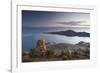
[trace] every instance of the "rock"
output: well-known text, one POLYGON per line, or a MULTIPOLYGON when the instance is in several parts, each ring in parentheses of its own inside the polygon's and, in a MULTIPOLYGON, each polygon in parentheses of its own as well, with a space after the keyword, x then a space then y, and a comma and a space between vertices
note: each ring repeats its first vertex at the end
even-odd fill
POLYGON ((90 47, 90 43, 85 43, 87 42, 80 41, 80 42, 75 45, 77 45, 82 46, 88 48, 90 47))

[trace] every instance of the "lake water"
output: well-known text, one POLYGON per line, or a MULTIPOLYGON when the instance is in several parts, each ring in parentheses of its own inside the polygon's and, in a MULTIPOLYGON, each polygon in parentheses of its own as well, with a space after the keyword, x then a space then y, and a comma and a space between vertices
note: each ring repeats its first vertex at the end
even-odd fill
POLYGON ((68 43, 75 44, 81 41, 88 42, 90 42, 90 38, 88 37, 77 37, 79 36, 71 37, 62 35, 52 34, 47 34, 42 32, 51 32, 60 31, 73 30, 77 32, 89 32, 89 29, 87 28, 23 28, 22 31, 22 49, 25 50, 30 50, 31 48, 35 48, 36 47, 37 39, 38 41, 41 37, 45 39, 47 44, 47 42, 60 43, 68 43))

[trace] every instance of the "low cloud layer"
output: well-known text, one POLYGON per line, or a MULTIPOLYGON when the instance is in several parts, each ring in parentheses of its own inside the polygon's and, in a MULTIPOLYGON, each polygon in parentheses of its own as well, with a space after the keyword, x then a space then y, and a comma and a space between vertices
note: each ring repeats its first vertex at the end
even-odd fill
POLYGON ((70 21, 68 22, 57 22, 55 23, 60 24, 71 25, 80 25, 82 23, 88 23, 85 21, 70 21))

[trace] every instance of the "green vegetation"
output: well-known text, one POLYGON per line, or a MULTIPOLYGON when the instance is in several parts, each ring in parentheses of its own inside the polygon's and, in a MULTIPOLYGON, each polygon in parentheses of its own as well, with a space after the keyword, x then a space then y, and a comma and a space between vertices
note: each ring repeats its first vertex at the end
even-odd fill
POLYGON ((72 56, 69 50, 66 51, 62 50, 61 52, 61 56, 62 60, 69 60, 73 57, 72 56))
POLYGON ((27 62, 40 61, 50 61, 63 60, 72 60, 85 59, 89 59, 90 55, 90 49, 89 48, 85 49, 80 49, 82 48, 70 50, 68 48, 64 49, 62 49, 60 53, 58 52, 59 53, 59 57, 57 54, 57 51, 59 50, 55 49, 57 50, 53 49, 47 49, 44 55, 37 55, 40 54, 36 51, 35 47, 34 49, 30 49, 30 52, 28 54, 24 53, 22 53, 22 57, 23 55, 22 60, 23 62, 27 62))
POLYGON ((34 48, 32 49, 30 49, 30 53, 31 57, 36 57, 35 53, 36 51, 36 49, 34 48))
POLYGON ((55 50, 51 49, 46 51, 46 56, 49 58, 55 57, 55 50))

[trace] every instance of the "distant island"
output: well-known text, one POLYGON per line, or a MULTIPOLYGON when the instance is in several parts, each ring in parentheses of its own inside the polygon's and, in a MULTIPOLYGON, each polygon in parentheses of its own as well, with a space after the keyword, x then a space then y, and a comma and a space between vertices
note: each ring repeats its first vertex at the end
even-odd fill
POLYGON ((84 32, 78 32, 71 30, 67 30, 65 31, 52 32, 44 32, 50 34, 55 34, 67 36, 72 36, 85 37, 90 37, 90 33, 84 32))

